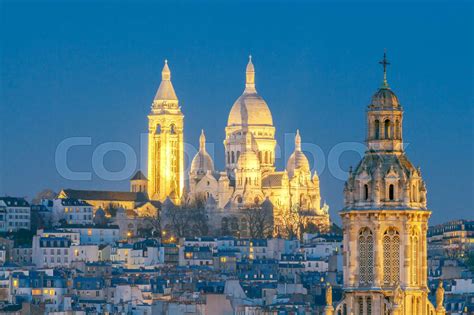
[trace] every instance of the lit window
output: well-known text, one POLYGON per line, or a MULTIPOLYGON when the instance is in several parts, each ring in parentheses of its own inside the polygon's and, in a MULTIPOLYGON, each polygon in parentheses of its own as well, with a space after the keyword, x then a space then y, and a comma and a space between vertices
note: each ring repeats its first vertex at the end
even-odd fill
POLYGON ((400 241, 399 232, 392 228, 385 231, 383 239, 383 278, 384 284, 389 285, 395 285, 399 283, 400 255, 400 241))
POLYGON ((374 275, 374 241, 372 233, 369 228, 365 228, 360 231, 359 236, 358 242, 359 252, 359 279, 362 284, 368 284, 372 283, 374 275))

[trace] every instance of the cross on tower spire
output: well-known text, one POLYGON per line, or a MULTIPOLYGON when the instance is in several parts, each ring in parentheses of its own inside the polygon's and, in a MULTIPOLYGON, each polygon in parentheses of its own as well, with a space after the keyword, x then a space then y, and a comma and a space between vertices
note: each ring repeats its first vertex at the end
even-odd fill
POLYGON ((378 63, 382 65, 383 65, 384 76, 383 81, 383 87, 384 87, 388 88, 387 75, 387 66, 390 65, 386 57, 386 50, 385 48, 384 53, 383 60, 378 63))

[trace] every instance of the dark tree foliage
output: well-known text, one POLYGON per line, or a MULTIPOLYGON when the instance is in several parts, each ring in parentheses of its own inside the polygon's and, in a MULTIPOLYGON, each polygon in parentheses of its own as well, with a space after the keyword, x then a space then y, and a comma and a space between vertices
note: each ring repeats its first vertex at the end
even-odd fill
POLYGON ((179 206, 170 207, 163 213, 169 221, 169 230, 165 233, 170 233, 177 237, 189 237, 204 236, 208 235, 209 231, 208 219, 205 208, 205 198, 197 198, 192 202, 183 204, 179 206))

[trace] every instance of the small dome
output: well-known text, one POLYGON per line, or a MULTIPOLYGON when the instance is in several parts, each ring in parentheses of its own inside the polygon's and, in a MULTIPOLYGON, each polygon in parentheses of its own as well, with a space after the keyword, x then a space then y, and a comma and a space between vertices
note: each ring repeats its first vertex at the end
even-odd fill
POLYGON ((190 172, 192 173, 199 174, 204 174, 208 171, 214 172, 214 167, 212 159, 208 153, 206 152, 198 152, 192 160, 190 172))
POLYGON ((370 107, 373 108, 399 108, 400 106, 398 98, 395 94, 390 88, 386 87, 382 87, 373 95, 370 107))
POLYGON ((309 162, 307 158, 301 149, 301 138, 298 130, 297 129, 297 133, 295 137, 295 150, 292 154, 288 160, 287 165, 287 171, 290 178, 294 177, 295 170, 300 170, 306 173, 310 173, 310 167, 309 162))
POLYGON ((193 174, 204 174, 208 171, 214 172, 214 167, 212 158, 210 156, 206 151, 205 144, 205 138, 204 131, 202 130, 200 138, 200 147, 199 151, 195 156, 192 161, 190 171, 193 174))
POLYGON ((294 171, 298 169, 302 170, 306 172, 310 172, 310 168, 308 159, 302 151, 296 151, 294 152, 293 152, 289 159, 287 163, 287 170, 290 178, 294 176, 294 171))
POLYGON ((272 114, 267 104, 257 92, 255 88, 255 80, 254 82, 255 74, 254 67, 250 57, 246 72, 246 87, 243 94, 239 97, 233 105, 228 117, 228 126, 237 125, 264 125, 273 126, 272 114))

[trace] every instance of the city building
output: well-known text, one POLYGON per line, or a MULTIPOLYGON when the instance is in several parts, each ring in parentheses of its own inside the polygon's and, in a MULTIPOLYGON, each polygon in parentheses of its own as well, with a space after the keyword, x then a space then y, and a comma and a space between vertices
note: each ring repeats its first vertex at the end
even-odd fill
POLYGON ((0 230, 3 225, 3 231, 13 232, 17 231, 21 229, 29 230, 31 225, 31 209, 29 204, 24 198, 8 197, 0 197, 0 230))
POLYGON ((431 256, 442 256, 446 255, 450 257, 463 257, 466 253, 474 250, 474 220, 456 220, 430 227, 428 230, 428 251, 431 256))
POLYGON ((71 240, 66 237, 58 237, 52 236, 44 237, 36 235, 33 238, 32 255, 33 253, 33 262, 38 268, 51 267, 66 267, 70 265, 71 259, 71 240))
POLYGON ((53 224, 59 225, 62 220, 62 223, 73 224, 85 225, 93 223, 93 206, 84 200, 72 198, 68 198, 60 199, 53 199, 53 224))

